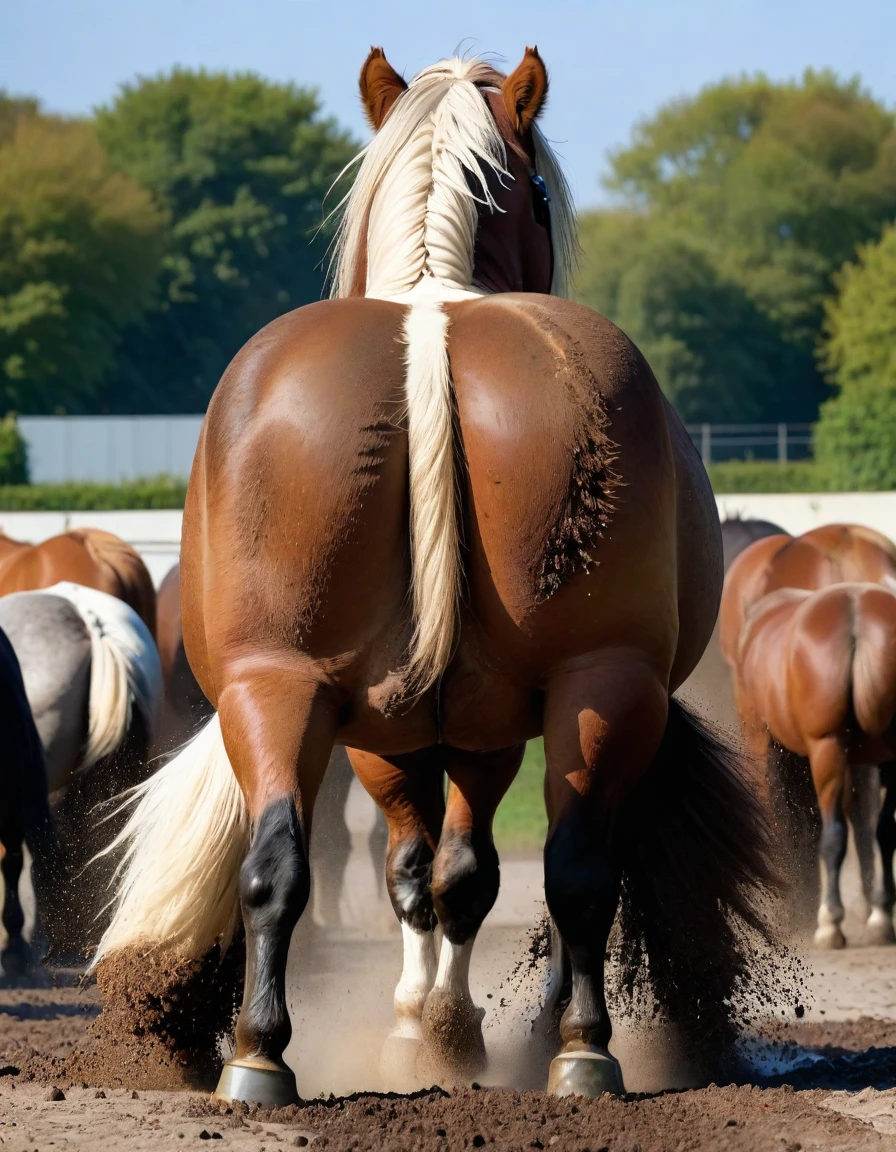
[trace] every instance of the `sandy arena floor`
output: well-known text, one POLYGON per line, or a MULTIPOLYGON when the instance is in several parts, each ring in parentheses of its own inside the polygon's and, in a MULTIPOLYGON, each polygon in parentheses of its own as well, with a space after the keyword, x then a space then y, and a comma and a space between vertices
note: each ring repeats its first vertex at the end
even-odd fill
MULTIPOLYGON (((481 936, 473 962, 474 995, 487 1009, 485 1031, 490 1063, 482 1088, 444 1093, 437 1088, 414 1096, 387 1095, 378 1068, 379 1045, 391 1022, 391 995, 400 965, 398 936, 360 850, 353 858, 344 915, 351 927, 339 939, 306 930, 295 939, 290 964, 290 995, 295 1033, 288 1055, 307 1105, 270 1114, 244 1109, 225 1110, 201 1095, 135 1090, 128 1086, 27 1078, 34 1055, 63 1058, 92 1044, 87 1027, 100 1008, 95 987, 76 987, 73 974, 63 974, 55 985, 39 979, 33 987, 0 990, 0 1143, 4 1151, 169 1149, 217 1139, 221 1148, 253 1150, 309 1146, 332 1149, 542 1149, 626 1152, 709 1148, 797 1152, 801 1149, 896 1149, 896 949, 853 947, 843 952, 807 956, 804 1018, 797 1020, 789 1004, 775 1032, 788 1048, 763 1043, 755 1054, 755 1085, 680 1090, 684 1080, 668 1041, 656 1031, 621 1023, 614 1042, 630 1095, 624 1099, 558 1101, 538 1090, 545 1084, 546 1058, 532 1051, 528 1024, 541 973, 513 976, 541 907, 540 861, 522 858, 504 862, 501 898, 481 936)), ((861 931, 856 920, 846 925, 858 941, 861 931)), ((360 832, 365 821, 360 808, 354 819, 360 832)), ((855 901, 854 884, 846 887, 847 900, 855 901)))

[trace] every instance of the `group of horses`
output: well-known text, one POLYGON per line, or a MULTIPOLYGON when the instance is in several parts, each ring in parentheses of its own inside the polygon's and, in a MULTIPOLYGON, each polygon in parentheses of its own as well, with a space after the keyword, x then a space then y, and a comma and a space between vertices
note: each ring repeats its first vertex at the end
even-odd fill
MULTIPOLYGON (((101 935, 116 859, 106 851, 124 822, 113 801, 147 778, 161 758, 188 740, 212 711, 185 659, 181 629, 178 564, 173 567, 157 592, 145 564, 133 547, 113 534, 97 529, 75 529, 32 546, 0 534, 0 715, 4 748, 0 757, 0 845, 3 886, 2 923, 6 938, 0 957, 0 980, 27 978, 41 954, 51 950, 54 961, 82 962, 95 948, 101 935), (31 853, 37 920, 29 942, 25 940, 21 886, 25 845, 31 853)), ((328 790, 326 867, 320 867, 318 918, 326 926, 338 925, 343 877, 351 845, 342 815, 352 772, 345 757, 335 754, 328 790)), ((373 837, 374 867, 379 858, 373 837)))
MULTIPOLYGON (((157 629, 165 672, 207 717, 197 736, 133 788, 105 849, 116 865, 111 906, 92 964, 164 956, 169 969, 213 967, 240 927, 246 955, 243 1003, 217 1095, 272 1105, 299 1099, 283 1053, 291 1035, 285 974, 290 940, 309 899, 311 817, 330 761, 343 750, 387 823, 386 885, 402 932, 403 962, 385 1060, 455 1083, 482 1071, 482 1015, 468 987, 472 948, 500 886, 492 820, 521 763, 526 741, 543 735, 546 761, 544 883, 555 939, 545 1025, 553 1047, 549 1089, 591 1096, 623 1088, 604 991, 608 939, 617 914, 624 987, 646 987, 695 1066, 717 1076, 737 1037, 737 999, 754 976, 757 941, 772 942, 780 887, 777 821, 799 821, 814 807, 800 785, 799 758, 808 759, 822 817, 821 852, 828 874, 818 940, 841 943, 837 878, 845 841, 844 813, 854 820, 876 938, 892 934, 892 808, 887 798, 876 848, 866 832, 881 810, 876 764, 887 774, 891 748, 891 545, 863 529, 832 528, 795 540, 776 530, 746 547, 728 569, 719 632, 754 755, 744 756, 679 698, 717 628, 725 565, 716 504, 699 455, 638 350, 611 322, 564 296, 577 251, 569 189, 537 123, 548 92, 547 70, 536 48, 507 76, 479 58, 442 60, 407 83, 375 47, 361 68, 360 95, 374 132, 344 203, 333 258, 333 298, 280 316, 235 356, 209 403, 185 502, 180 570, 158 599, 175 607, 157 629)), ((34 731, 22 717, 19 744, 37 756, 34 731)), ((52 594, 89 616, 82 593, 52 594)), ((29 836, 49 835, 45 805, 29 836)), ((10 674, 9 701, 21 703, 23 685, 10 674)), ((103 728, 87 713, 82 732, 103 728)))

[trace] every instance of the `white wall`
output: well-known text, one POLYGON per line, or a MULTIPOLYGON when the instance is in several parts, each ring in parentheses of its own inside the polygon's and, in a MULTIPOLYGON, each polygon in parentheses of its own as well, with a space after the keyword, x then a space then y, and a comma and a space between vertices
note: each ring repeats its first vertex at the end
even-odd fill
MULTIPOLYGON (((114 512, 0 512, 0 529, 13 538, 35 543, 76 526, 95 526, 116 533, 134 545, 143 557, 157 585, 179 557, 182 515, 180 511, 139 510, 114 512)), ((721 518, 740 517, 770 520, 795 535, 829 522, 854 523, 877 529, 896 541, 896 492, 881 493, 721 495, 716 498, 721 518)))

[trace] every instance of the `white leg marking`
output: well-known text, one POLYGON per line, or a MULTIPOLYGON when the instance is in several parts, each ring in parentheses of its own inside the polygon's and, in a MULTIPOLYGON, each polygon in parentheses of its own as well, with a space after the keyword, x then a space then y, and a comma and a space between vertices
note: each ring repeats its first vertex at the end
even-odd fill
POLYGON ((471 957, 475 941, 475 937, 462 944, 452 944, 447 938, 443 938, 434 990, 450 993, 457 1000, 473 1003, 469 987, 469 972, 471 957))
POLYGON ((403 953, 403 967, 401 977, 395 991, 394 1001, 397 1023, 393 1035, 416 1039, 421 1037, 421 1018, 426 997, 433 985, 436 971, 434 933, 416 930, 402 921, 403 953))

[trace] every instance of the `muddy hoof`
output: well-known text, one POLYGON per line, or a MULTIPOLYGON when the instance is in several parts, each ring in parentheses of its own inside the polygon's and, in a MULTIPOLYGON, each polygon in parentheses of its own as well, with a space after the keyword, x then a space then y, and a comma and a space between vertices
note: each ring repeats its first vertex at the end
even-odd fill
POLYGON ((465 1084, 484 1072, 487 1061, 481 1024, 486 1011, 475 1006, 470 999, 460 1000, 447 991, 432 990, 427 997, 422 1018, 424 1038, 418 1063, 418 1073, 426 1083, 437 1082, 443 1086, 465 1084))
POLYGON ((865 939, 867 945, 887 945, 896 942, 896 938, 891 915, 882 909, 873 909, 866 923, 865 939))
POLYGON ((819 949, 828 950, 843 949, 846 945, 846 939, 838 924, 826 924, 818 927, 813 938, 814 946, 819 949))
POLYGON ((595 1098, 605 1093, 624 1094, 624 1087, 619 1063, 607 1050, 595 1048, 561 1053, 551 1063, 548 1080, 547 1091, 558 1096, 579 1095, 589 1098, 595 1098))
POLYGON ((294 1073, 284 1064, 259 1058, 242 1060, 235 1059, 224 1065, 214 1097, 231 1104, 235 1100, 250 1103, 257 1103, 265 1107, 284 1107, 299 1102, 294 1073))
POLYGON ((388 1035, 383 1044, 380 1057, 380 1071, 384 1088, 388 1091, 399 1091, 406 1092, 413 1091, 422 1086, 418 1072, 418 1064, 422 1043, 420 1038, 401 1034, 396 1031, 388 1035))

